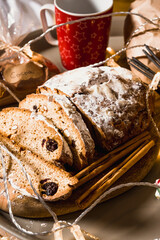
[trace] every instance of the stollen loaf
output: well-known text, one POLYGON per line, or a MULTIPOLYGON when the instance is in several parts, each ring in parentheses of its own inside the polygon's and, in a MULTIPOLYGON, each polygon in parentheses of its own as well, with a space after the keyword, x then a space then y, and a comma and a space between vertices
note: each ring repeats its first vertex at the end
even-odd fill
POLYGON ((103 66, 101 67, 83 67, 56 75, 49 80, 43 85, 37 89, 38 93, 49 95, 59 94, 68 96, 82 114, 88 126, 97 145, 105 150, 109 151, 141 132, 149 126, 149 120, 146 103, 146 96, 147 86, 145 85, 127 69, 120 67, 111 67, 103 66))
MULTIPOLYGON (((37 93, 29 95, 20 103, 18 108, 9 108, 5 109, 0 112, 0 133, 2 137, 0 141, 20 159, 30 174, 33 182, 37 191, 45 200, 50 201, 49 205, 59 215, 84 209, 90 205, 86 200, 85 205, 78 204, 77 199, 87 192, 93 185, 107 173, 108 169, 98 174, 97 169, 102 166, 101 164, 93 170, 97 175, 90 179, 90 173, 87 169, 80 171, 86 166, 91 164, 106 153, 127 141, 140 133, 149 127, 150 120, 146 100, 146 94, 148 87, 129 71, 120 67, 112 67, 103 66, 99 67, 83 67, 60 74, 53 77, 37 89, 37 93), (80 186, 82 172, 85 172, 84 180, 87 176, 87 180, 80 186), (55 192, 52 196, 49 194, 55 192)), ((3 153, 7 171, 11 163, 11 172, 8 171, 8 183, 12 190, 10 190, 13 208, 13 212, 17 215, 31 217, 42 217, 49 216, 45 209, 35 198, 35 196, 30 186, 24 179, 21 172, 19 176, 22 182, 18 183, 15 178, 20 171, 18 164, 13 165, 9 156, 4 151, 3 153), (23 193, 23 188, 29 195, 23 193), (19 198, 19 193, 22 198, 19 198)), ((151 151, 115 182, 115 185, 132 181, 140 181, 148 173, 157 157, 151 158, 149 154, 157 153, 156 146, 151 151)), ((8 211, 5 196, 2 195, 0 206, 3 210, 8 211)), ((0 180, 2 180, 2 170, 0 166, 0 180)), ((149 96, 149 104, 151 104, 151 96, 149 96)))

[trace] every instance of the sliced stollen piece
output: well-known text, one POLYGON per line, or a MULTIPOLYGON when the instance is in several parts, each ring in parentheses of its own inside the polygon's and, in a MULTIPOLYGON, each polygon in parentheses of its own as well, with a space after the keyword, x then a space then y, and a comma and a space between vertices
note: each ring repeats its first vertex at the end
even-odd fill
POLYGON ((132 137, 138 134, 148 127, 149 123, 149 120, 146 103, 146 86, 128 70, 120 67, 110 67, 105 66, 101 67, 84 67, 73 70, 57 75, 49 80, 36 91, 45 94, 55 94, 55 92, 69 96, 70 98, 93 127, 94 132, 97 143, 107 150, 111 150, 117 146, 123 143, 132 137))
POLYGON ((30 94, 25 99, 20 102, 19 107, 29 109, 32 111, 34 110, 38 113, 42 114, 49 119, 52 120, 53 124, 58 128, 66 140, 73 154, 74 159, 73 164, 75 168, 79 170, 83 168, 89 163, 86 161, 93 158, 95 145, 93 140, 86 125, 83 120, 80 113, 76 109, 76 108, 68 98, 64 95, 60 95, 48 96, 40 94, 30 94))
MULTIPOLYGON (((11 157, 7 151, 8 150, 19 160, 25 169, 25 171, 29 174, 32 183, 37 192, 42 196, 44 200, 53 201, 60 199, 64 199, 70 195, 73 189, 73 187, 77 182, 77 178, 73 176, 62 168, 56 166, 48 162, 42 158, 37 156, 27 149, 23 149, 11 140, 4 136, 0 132, 0 148, 4 161, 7 174, 7 180, 15 190, 19 190, 19 192, 26 196, 31 197, 37 198, 34 192, 24 174, 19 164, 15 159, 11 157), (7 150, 2 147, 6 146, 7 150)), ((0 160, 0 178, 3 178, 3 170, 2 165, 0 160)))
POLYGON ((66 163, 72 165, 73 161, 72 154, 68 145, 56 128, 44 116, 37 114, 26 109, 14 108, 7 108, 3 109, 0 113, 0 132, 12 140, 13 140, 23 148, 26 148, 36 154, 50 162, 60 161, 62 163, 66 163))

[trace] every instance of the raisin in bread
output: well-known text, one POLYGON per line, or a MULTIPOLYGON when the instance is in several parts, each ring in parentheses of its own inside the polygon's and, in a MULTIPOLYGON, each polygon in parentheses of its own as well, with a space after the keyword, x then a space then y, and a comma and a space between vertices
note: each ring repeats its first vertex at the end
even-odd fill
POLYGON ((23 148, 26 148, 36 154, 50 162, 61 161, 59 162, 66 163, 72 165, 73 161, 72 154, 67 143, 66 142, 54 126, 44 116, 33 113, 29 110, 25 109, 16 108, 7 108, 3 109, 0 113, 0 132, 5 135, 12 140, 13 140, 23 148))
MULTIPOLYGON (((44 200, 53 201, 60 199, 64 199, 70 195, 73 189, 73 187, 78 181, 76 177, 72 176, 62 168, 48 162, 42 158, 34 154, 30 151, 26 149, 22 149, 22 148, 0 133, 0 149, 3 157, 7 174, 7 179, 13 188, 26 196, 37 198, 34 192, 16 160, 11 157, 6 150, 1 147, 1 146, 5 146, 13 155, 21 161, 21 163, 30 177, 33 185, 37 192, 42 196, 44 200)), ((3 170, 1 162, 0 165, 0 178, 3 178, 3 170)))
POLYGON ((97 143, 107 150, 111 150, 126 141, 130 138, 138 134, 148 127, 149 121, 146 104, 146 86, 128 70, 120 67, 110 67, 104 66, 102 67, 84 67, 73 70, 57 75, 49 80, 42 86, 38 88, 37 92, 49 95, 57 93, 67 95, 78 108, 90 124, 87 126, 92 126, 93 132, 95 139, 98 139, 97 143))
POLYGON ((75 168, 79 170, 83 168, 89 163, 86 161, 93 158, 94 150, 95 146, 91 136, 87 127, 82 118, 80 113, 76 109, 75 107, 67 97, 63 95, 56 95, 49 97, 45 95, 39 94, 30 94, 25 99, 20 102, 19 107, 29 109, 33 111, 34 108, 36 112, 42 114, 49 119, 52 120, 53 124, 58 128, 66 140, 73 154, 74 159, 73 164, 75 168))

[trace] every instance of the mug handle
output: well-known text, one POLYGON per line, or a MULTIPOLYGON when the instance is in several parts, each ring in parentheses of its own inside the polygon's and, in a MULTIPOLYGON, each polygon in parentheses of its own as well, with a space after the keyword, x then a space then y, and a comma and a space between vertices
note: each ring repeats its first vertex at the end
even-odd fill
MULTIPOLYGON (((40 10, 40 15, 42 26, 44 33, 49 27, 47 21, 46 15, 46 11, 48 11, 52 13, 54 16, 55 14, 54 5, 52 4, 46 4, 42 6, 40 10)), ((46 35, 45 33, 45 37, 48 43, 55 46, 58 46, 58 40, 57 40, 52 36, 50 32, 49 31, 46 35)))

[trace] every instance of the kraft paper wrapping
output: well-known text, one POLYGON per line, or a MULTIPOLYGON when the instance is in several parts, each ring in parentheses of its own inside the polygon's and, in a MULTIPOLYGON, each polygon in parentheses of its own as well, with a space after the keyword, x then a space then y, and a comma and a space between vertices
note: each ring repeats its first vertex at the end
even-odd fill
MULTIPOLYGON (((148 23, 141 27, 134 37, 131 37, 134 31, 147 21, 144 20, 144 19, 138 16, 132 15, 128 15, 126 18, 124 26, 124 39, 126 44, 130 38, 131 38, 129 45, 129 47, 138 45, 142 45, 146 44, 153 47, 160 49, 160 31, 157 27, 152 24, 148 23)), ((150 19, 150 20, 155 18, 160 17, 160 1, 158 0, 136 0, 131 4, 130 9, 131 12, 140 14, 150 19)), ((146 65, 150 67, 150 68, 155 71, 156 71, 160 70, 156 68, 154 64, 145 57, 145 55, 142 50, 143 48, 141 47, 137 47, 139 48, 135 48, 128 50, 127 50, 126 54, 128 58, 135 57, 136 57, 146 65)), ((144 82, 149 83, 150 83, 151 80, 144 76, 136 70, 132 68, 131 69, 132 71, 141 78, 144 82)), ((160 20, 156 20, 153 22, 157 23, 160 22, 160 20)), ((160 53, 157 53, 158 57, 160 57, 160 53)))

